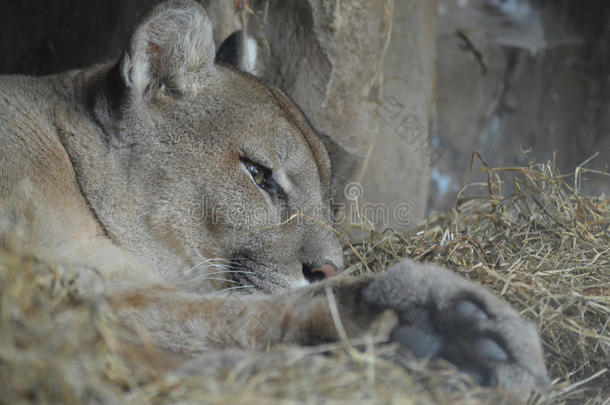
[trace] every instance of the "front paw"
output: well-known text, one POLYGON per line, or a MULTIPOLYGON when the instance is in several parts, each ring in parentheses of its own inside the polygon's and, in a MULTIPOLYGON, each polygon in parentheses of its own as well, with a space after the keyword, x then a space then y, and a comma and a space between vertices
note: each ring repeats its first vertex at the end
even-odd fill
POLYGON ((461 370, 469 373, 482 385, 499 385, 505 387, 540 387, 548 383, 539 337, 533 324, 523 319, 506 303, 481 286, 467 280, 447 270, 431 265, 404 260, 374 281, 363 292, 364 301, 373 306, 392 309, 398 314, 399 322, 391 334, 391 339, 401 344, 417 357, 442 358, 454 364, 461 370))

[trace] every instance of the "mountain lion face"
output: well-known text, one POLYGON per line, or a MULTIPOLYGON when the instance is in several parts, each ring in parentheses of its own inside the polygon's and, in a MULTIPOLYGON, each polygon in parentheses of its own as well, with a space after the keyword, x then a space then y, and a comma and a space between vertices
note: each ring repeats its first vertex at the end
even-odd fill
POLYGON ((216 57, 208 20, 197 21, 199 13, 179 14, 173 9, 168 15, 158 11, 138 28, 124 57, 114 68, 91 73, 86 81, 96 122, 105 130, 107 144, 99 146, 113 159, 107 170, 113 177, 91 182, 92 178, 101 176, 95 166, 88 167, 88 158, 76 164, 84 192, 111 238, 140 256, 145 256, 168 279, 184 288, 199 290, 225 288, 255 288, 270 292, 285 287, 294 287, 332 275, 342 264, 341 246, 330 224, 330 163, 325 147, 299 109, 279 90, 235 68, 248 63, 255 53, 252 41, 239 32, 230 37, 216 57))

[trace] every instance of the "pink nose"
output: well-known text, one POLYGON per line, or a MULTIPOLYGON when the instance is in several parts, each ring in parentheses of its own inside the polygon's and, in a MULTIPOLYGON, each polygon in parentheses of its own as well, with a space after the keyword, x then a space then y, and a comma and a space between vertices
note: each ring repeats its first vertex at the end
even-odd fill
POLYGON ((313 268, 311 271, 314 273, 322 273, 324 276, 324 278, 334 277, 337 273, 337 267, 332 264, 325 264, 318 267, 313 268))

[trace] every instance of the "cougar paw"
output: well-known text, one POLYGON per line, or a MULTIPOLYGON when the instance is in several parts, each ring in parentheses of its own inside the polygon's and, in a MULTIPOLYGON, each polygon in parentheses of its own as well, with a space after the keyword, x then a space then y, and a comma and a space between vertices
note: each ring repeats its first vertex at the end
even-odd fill
POLYGON ((494 366, 511 361, 509 351, 502 338, 487 330, 484 325, 490 322, 490 316, 476 301, 465 297, 458 299, 446 309, 440 310, 431 305, 427 305, 413 310, 400 316, 400 322, 391 335, 391 340, 399 343, 418 358, 442 358, 454 364, 462 370, 471 374, 479 384, 485 386, 497 384, 497 378, 494 372, 494 366))
POLYGON ((478 383, 484 386, 497 385, 507 387, 544 385, 546 381, 546 371, 543 360, 541 347, 536 329, 530 322, 523 319, 506 303, 481 286, 467 280, 450 271, 430 265, 404 260, 370 285, 365 293, 366 300, 374 305, 392 309, 398 314, 399 322, 390 335, 390 340, 399 343, 417 358, 443 359, 472 375, 478 383))

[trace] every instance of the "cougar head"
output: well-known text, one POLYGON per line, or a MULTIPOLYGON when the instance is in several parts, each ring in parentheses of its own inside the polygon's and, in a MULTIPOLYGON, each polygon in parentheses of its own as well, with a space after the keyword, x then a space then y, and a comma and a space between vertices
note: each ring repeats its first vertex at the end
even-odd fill
POLYGON ((115 66, 100 73, 91 109, 103 133, 103 151, 86 161, 100 161, 99 154, 104 154, 103 167, 83 162, 79 177, 99 178, 85 183, 83 189, 98 217, 112 239, 147 261, 167 280, 185 288, 198 291, 223 288, 251 288, 269 292, 288 287, 303 285, 331 275, 342 266, 342 251, 331 221, 331 170, 329 156, 323 143, 303 114, 283 92, 243 71, 255 64, 255 44, 242 33, 234 34, 215 52, 211 26, 204 9, 194 1, 170 1, 155 8, 137 28, 123 57, 115 66), (101 169, 110 174, 101 177, 101 169))

